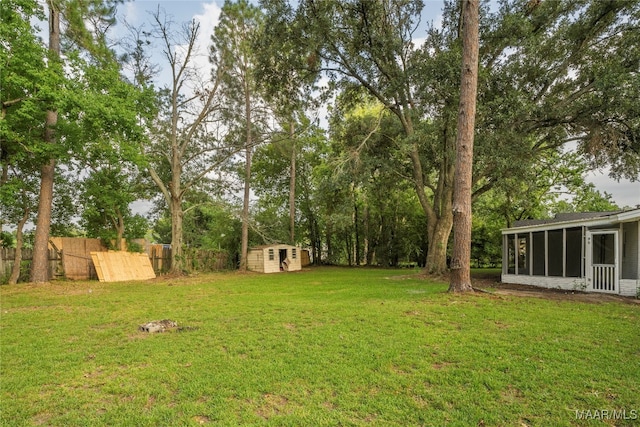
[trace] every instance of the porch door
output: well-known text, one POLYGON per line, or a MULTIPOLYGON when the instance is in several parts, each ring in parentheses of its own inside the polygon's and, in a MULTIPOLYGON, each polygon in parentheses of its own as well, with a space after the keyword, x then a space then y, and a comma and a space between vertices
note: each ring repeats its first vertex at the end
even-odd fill
POLYGON ((587 273, 587 290, 610 293, 619 293, 618 254, 618 230, 604 230, 587 232, 587 263, 586 267, 587 273))

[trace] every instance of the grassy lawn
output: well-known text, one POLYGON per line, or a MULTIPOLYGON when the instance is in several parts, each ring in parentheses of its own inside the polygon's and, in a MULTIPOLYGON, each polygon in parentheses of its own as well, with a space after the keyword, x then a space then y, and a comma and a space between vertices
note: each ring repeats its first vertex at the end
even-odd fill
POLYGON ((60 282, 36 287, 24 285, 0 287, 0 404, 2 425, 107 426, 237 425, 524 426, 633 425, 640 423, 640 306, 621 303, 596 304, 481 294, 459 296, 445 293, 447 285, 416 279, 399 270, 320 268, 298 273, 269 275, 226 273, 134 283, 60 282), (159 334, 138 332, 138 324, 162 319, 176 320, 185 330, 159 334), (600 411, 626 411, 626 420, 577 420, 576 411, 591 418, 602 418, 600 411))

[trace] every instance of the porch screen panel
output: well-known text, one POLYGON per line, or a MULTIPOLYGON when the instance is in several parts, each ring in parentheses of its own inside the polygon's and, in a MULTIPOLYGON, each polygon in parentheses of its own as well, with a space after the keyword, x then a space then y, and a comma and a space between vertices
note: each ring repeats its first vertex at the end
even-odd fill
POLYGON ((552 230, 548 231, 548 272, 549 276, 563 277, 563 229, 558 230, 552 230))
POLYGON ((515 263, 516 255, 515 257, 516 252, 515 243, 515 235, 507 235, 507 274, 515 274, 515 263))
POLYGON ((540 276, 545 276, 545 266, 546 262, 545 253, 545 232, 534 232, 532 235, 533 251, 532 255, 533 257, 533 275, 540 276))
POLYGON ((565 277, 582 277, 582 228, 570 228, 566 230, 566 268, 565 277))
POLYGON ((627 223, 623 225, 623 244, 621 269, 621 279, 634 279, 639 277, 638 272, 639 267, 638 262, 638 254, 640 242, 638 238, 638 228, 639 222, 627 223))
POLYGON ((529 234, 518 234, 517 236, 518 270, 517 274, 522 275, 529 275, 530 248, 529 241, 529 234))
POLYGON ((611 265, 615 264, 615 236, 611 233, 593 235, 593 264, 604 264, 611 265))

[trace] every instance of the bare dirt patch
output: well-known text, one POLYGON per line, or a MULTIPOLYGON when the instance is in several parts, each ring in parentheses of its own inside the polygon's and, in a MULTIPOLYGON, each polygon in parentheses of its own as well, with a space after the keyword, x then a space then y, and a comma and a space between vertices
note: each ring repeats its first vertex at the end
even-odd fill
MULTIPOLYGON (((524 285, 503 283, 500 280, 500 273, 492 272, 472 272, 472 285, 476 291, 489 294, 496 296, 511 296, 540 298, 549 300, 568 301, 577 301, 597 304, 601 303, 614 302, 640 305, 640 299, 632 297, 600 293, 590 293, 578 291, 573 291, 524 285)), ((444 282, 448 283, 450 277, 444 276, 433 276, 422 274, 409 274, 411 275, 395 276, 388 278, 397 280, 408 279, 420 279, 444 282)))
POLYGON ((472 282, 474 289, 496 295, 502 295, 540 298, 549 300, 570 301, 575 301, 599 304, 597 303, 615 302, 631 304, 640 304, 640 300, 636 298, 623 296, 599 293, 591 293, 548 288, 543 288, 527 285, 500 283, 500 275, 492 274, 480 274, 472 276, 472 282))
POLYGON ((263 400, 262 404, 256 411, 257 415, 267 420, 271 418, 276 415, 285 414, 290 411, 289 404, 289 399, 284 396, 271 394, 268 393, 263 395, 263 400))
POLYGON ((556 289, 540 288, 534 286, 498 283, 491 286, 492 289, 477 287, 480 290, 489 292, 496 295, 502 295, 539 298, 551 300, 587 302, 597 304, 601 303, 614 302, 640 305, 640 300, 632 297, 597 293, 588 293, 576 291, 569 291, 556 289))
POLYGON ((211 422, 210 418, 206 416, 201 415, 197 415, 193 417, 193 419, 196 423, 201 425, 206 424, 211 422))

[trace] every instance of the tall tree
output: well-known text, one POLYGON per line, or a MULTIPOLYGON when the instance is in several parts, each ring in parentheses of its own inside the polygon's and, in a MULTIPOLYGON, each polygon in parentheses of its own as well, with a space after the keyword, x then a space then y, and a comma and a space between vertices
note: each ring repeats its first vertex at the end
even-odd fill
POLYGON ((14 284, 18 281, 21 271, 22 254, 24 239, 24 228, 27 221, 32 220, 34 211, 37 207, 37 183, 35 178, 36 174, 29 170, 23 165, 18 165, 15 161, 5 169, 6 173, 0 183, 0 203, 3 220, 10 221, 16 226, 16 237, 14 263, 8 281, 9 284, 14 284))
MULTIPOLYGON (((210 74, 199 68, 196 58, 198 54, 198 36, 200 32, 200 24, 194 20, 184 24, 179 31, 174 30, 168 17, 157 10, 153 15, 155 34, 160 43, 164 59, 169 67, 171 79, 168 87, 162 91, 158 117, 151 125, 150 141, 143 148, 146 158, 146 166, 154 182, 159 189, 170 212, 171 220, 171 241, 172 251, 171 272, 180 274, 184 271, 183 258, 183 220, 185 212, 183 205, 185 197, 189 192, 202 190, 209 181, 208 175, 219 167, 237 150, 224 142, 224 131, 220 125, 220 111, 219 92, 223 68, 215 68, 210 74)), ((147 64, 142 60, 138 60, 138 64, 147 64)))
POLYGON ((86 80, 78 84, 70 82, 67 86, 86 97, 97 102, 78 101, 65 113, 65 120, 74 126, 74 137, 83 142, 82 150, 74 155, 74 162, 84 169, 79 193, 82 204, 80 215, 85 229, 91 237, 102 237, 108 244, 115 239, 117 249, 125 249, 122 238, 128 235, 129 221, 137 222, 128 205, 142 195, 142 181, 139 164, 143 163, 139 144, 147 139, 141 123, 148 123, 148 119, 155 111, 155 101, 144 87, 130 83, 122 74, 118 63, 97 67, 84 67, 81 71, 86 80), (116 122, 112 117, 120 117, 116 122), (107 97, 105 88, 109 88, 107 97))
POLYGON ((418 85, 413 72, 413 35, 418 26, 418 18, 424 4, 419 0, 410 1, 390 0, 372 2, 363 0, 314 2, 310 0, 301 2, 297 12, 291 15, 290 22, 303 28, 302 43, 310 43, 312 49, 307 57, 307 67, 314 69, 321 69, 328 74, 333 81, 345 85, 358 84, 365 88, 387 108, 400 121, 403 131, 402 137, 397 139, 398 149, 405 153, 411 164, 413 185, 428 222, 427 232, 429 243, 427 258, 427 270, 434 273, 442 273, 446 268, 446 247, 452 224, 453 150, 452 126, 449 122, 441 134, 431 133, 431 138, 442 141, 443 147, 438 157, 440 161, 436 164, 429 164, 430 157, 425 155, 423 139, 427 137, 422 130, 421 119, 427 112, 417 102, 414 91, 418 85))
POLYGON ((420 217, 420 207, 411 184, 411 171, 405 156, 393 149, 396 138, 404 132, 397 119, 377 101, 361 90, 359 94, 353 91, 346 92, 337 98, 330 122, 332 151, 328 159, 329 173, 324 182, 319 185, 319 190, 324 190, 328 183, 336 182, 335 187, 342 188, 341 192, 334 192, 334 198, 327 200, 327 208, 339 206, 343 203, 350 219, 349 231, 352 258, 356 264, 364 261, 368 264, 389 266, 408 261, 424 264, 424 259, 418 261, 417 257, 426 252, 422 247, 425 226, 424 221, 415 221, 414 214, 420 217), (348 183, 341 184, 341 177, 348 183))
POLYGON ((120 164, 113 164, 94 169, 82 184, 81 201, 83 202, 81 215, 83 227, 89 237, 96 237, 100 238, 113 249, 120 250, 127 250, 126 238, 144 238, 145 230, 141 232, 135 228, 142 218, 133 214, 130 207, 131 203, 136 200, 141 193, 141 187, 137 183, 138 174, 120 164))
MULTIPOLYGON (((496 13, 481 9, 480 88, 475 161, 473 175, 473 198, 478 197, 508 176, 524 173, 544 151, 559 150, 571 141, 578 141, 578 150, 593 160, 595 165, 610 164, 614 174, 637 178, 639 163, 637 104, 629 102, 637 91, 638 33, 634 28, 640 14, 638 0, 618 2, 591 2, 567 0, 554 2, 502 2, 496 13)), ((397 140, 397 147, 411 161, 413 184, 428 221, 429 252, 427 256, 428 270, 439 273, 445 270, 448 238, 453 220, 454 140, 460 76, 460 2, 445 2, 442 29, 430 27, 421 49, 413 49, 413 34, 417 27, 415 20, 423 5, 421 1, 301 1, 297 10, 289 15, 288 22, 304 28, 300 42, 312 46, 314 54, 308 54, 308 67, 323 69, 336 84, 357 84, 363 86, 397 117, 404 129, 404 137, 397 140)))
MULTIPOLYGON (((40 166, 41 156, 37 156, 33 141, 41 139, 44 127, 45 113, 41 106, 42 100, 38 95, 47 82, 55 81, 57 73, 50 67, 45 67, 46 49, 35 36, 32 21, 44 18, 44 12, 36 0, 19 2, 6 0, 0 8, 0 39, 4 41, 0 46, 0 99, 1 106, 0 117, 0 186, 3 190, 0 194, 0 232, 6 222, 17 226, 20 219, 24 217, 26 208, 31 214, 38 208, 32 204, 36 199, 33 179, 40 166), (26 190, 30 195, 31 203, 25 206, 23 196, 26 190)), ((19 244, 16 250, 22 250, 19 244)))
POLYGON ((80 144, 83 128, 91 127, 105 134, 124 129, 131 130, 130 124, 123 124, 128 113, 125 109, 110 111, 106 118, 103 113, 98 121, 86 112, 91 110, 105 112, 101 104, 104 100, 112 101, 115 96, 108 86, 99 87, 99 97, 88 96, 87 89, 94 90, 97 83, 92 81, 93 69, 101 69, 101 76, 118 76, 118 69, 113 55, 106 45, 107 30, 114 22, 115 7, 112 1, 58 1, 50 0, 45 3, 48 15, 37 2, 8 0, 2 4, 3 30, 13 25, 14 36, 3 38, 9 44, 2 44, 3 58, 8 58, 7 73, 2 72, 3 98, 7 87, 10 98, 3 99, 2 127, 3 151, 6 143, 7 159, 14 153, 29 153, 32 163, 37 163, 40 170, 38 208, 31 277, 32 282, 48 281, 48 242, 51 226, 56 166, 81 151, 80 144), (48 27, 48 48, 41 46, 35 31, 22 32, 34 17, 46 20, 48 27), (34 125, 40 119, 42 126, 34 125))
MULTIPOLYGON (((48 247, 54 182, 55 158, 52 157, 41 166, 39 199, 31 273, 30 280, 36 283, 48 281, 48 247)), ((53 64, 60 62, 60 37, 60 14, 59 5, 50 0, 47 3, 49 10, 49 61, 53 64)), ((54 128, 58 121, 58 111, 54 108, 49 108, 46 112, 43 141, 47 144, 55 144, 54 128)))
POLYGON ((262 140, 260 125, 264 115, 264 104, 259 94, 256 76, 256 56, 253 49, 256 37, 260 34, 262 23, 262 14, 259 8, 250 4, 245 0, 236 2, 226 1, 223 7, 219 23, 212 37, 211 61, 220 70, 227 109, 227 116, 230 120, 229 126, 236 129, 236 135, 242 135, 242 141, 239 145, 243 147, 245 158, 243 178, 244 182, 243 197, 240 269, 246 271, 249 239, 249 212, 251 192, 251 165, 254 148, 262 140))
POLYGON ((292 6, 281 1, 261 0, 261 7, 269 12, 265 17, 260 36, 256 40, 254 48, 257 56, 257 67, 256 74, 268 101, 272 107, 282 128, 288 132, 287 140, 290 146, 289 179, 289 244, 296 244, 296 189, 297 169, 296 164, 299 154, 299 136, 306 132, 305 117, 318 103, 312 95, 316 89, 314 84, 319 75, 316 70, 306 65, 310 53, 309 46, 298 42, 302 34, 301 26, 292 25, 288 20, 292 12, 292 6))
POLYGON ((473 290, 470 274, 471 244, 472 214, 471 209, 472 195, 473 153, 478 73, 479 31, 479 0, 462 0, 462 57, 461 84, 457 130, 453 214, 454 245, 451 266, 450 292, 465 292, 473 290))

